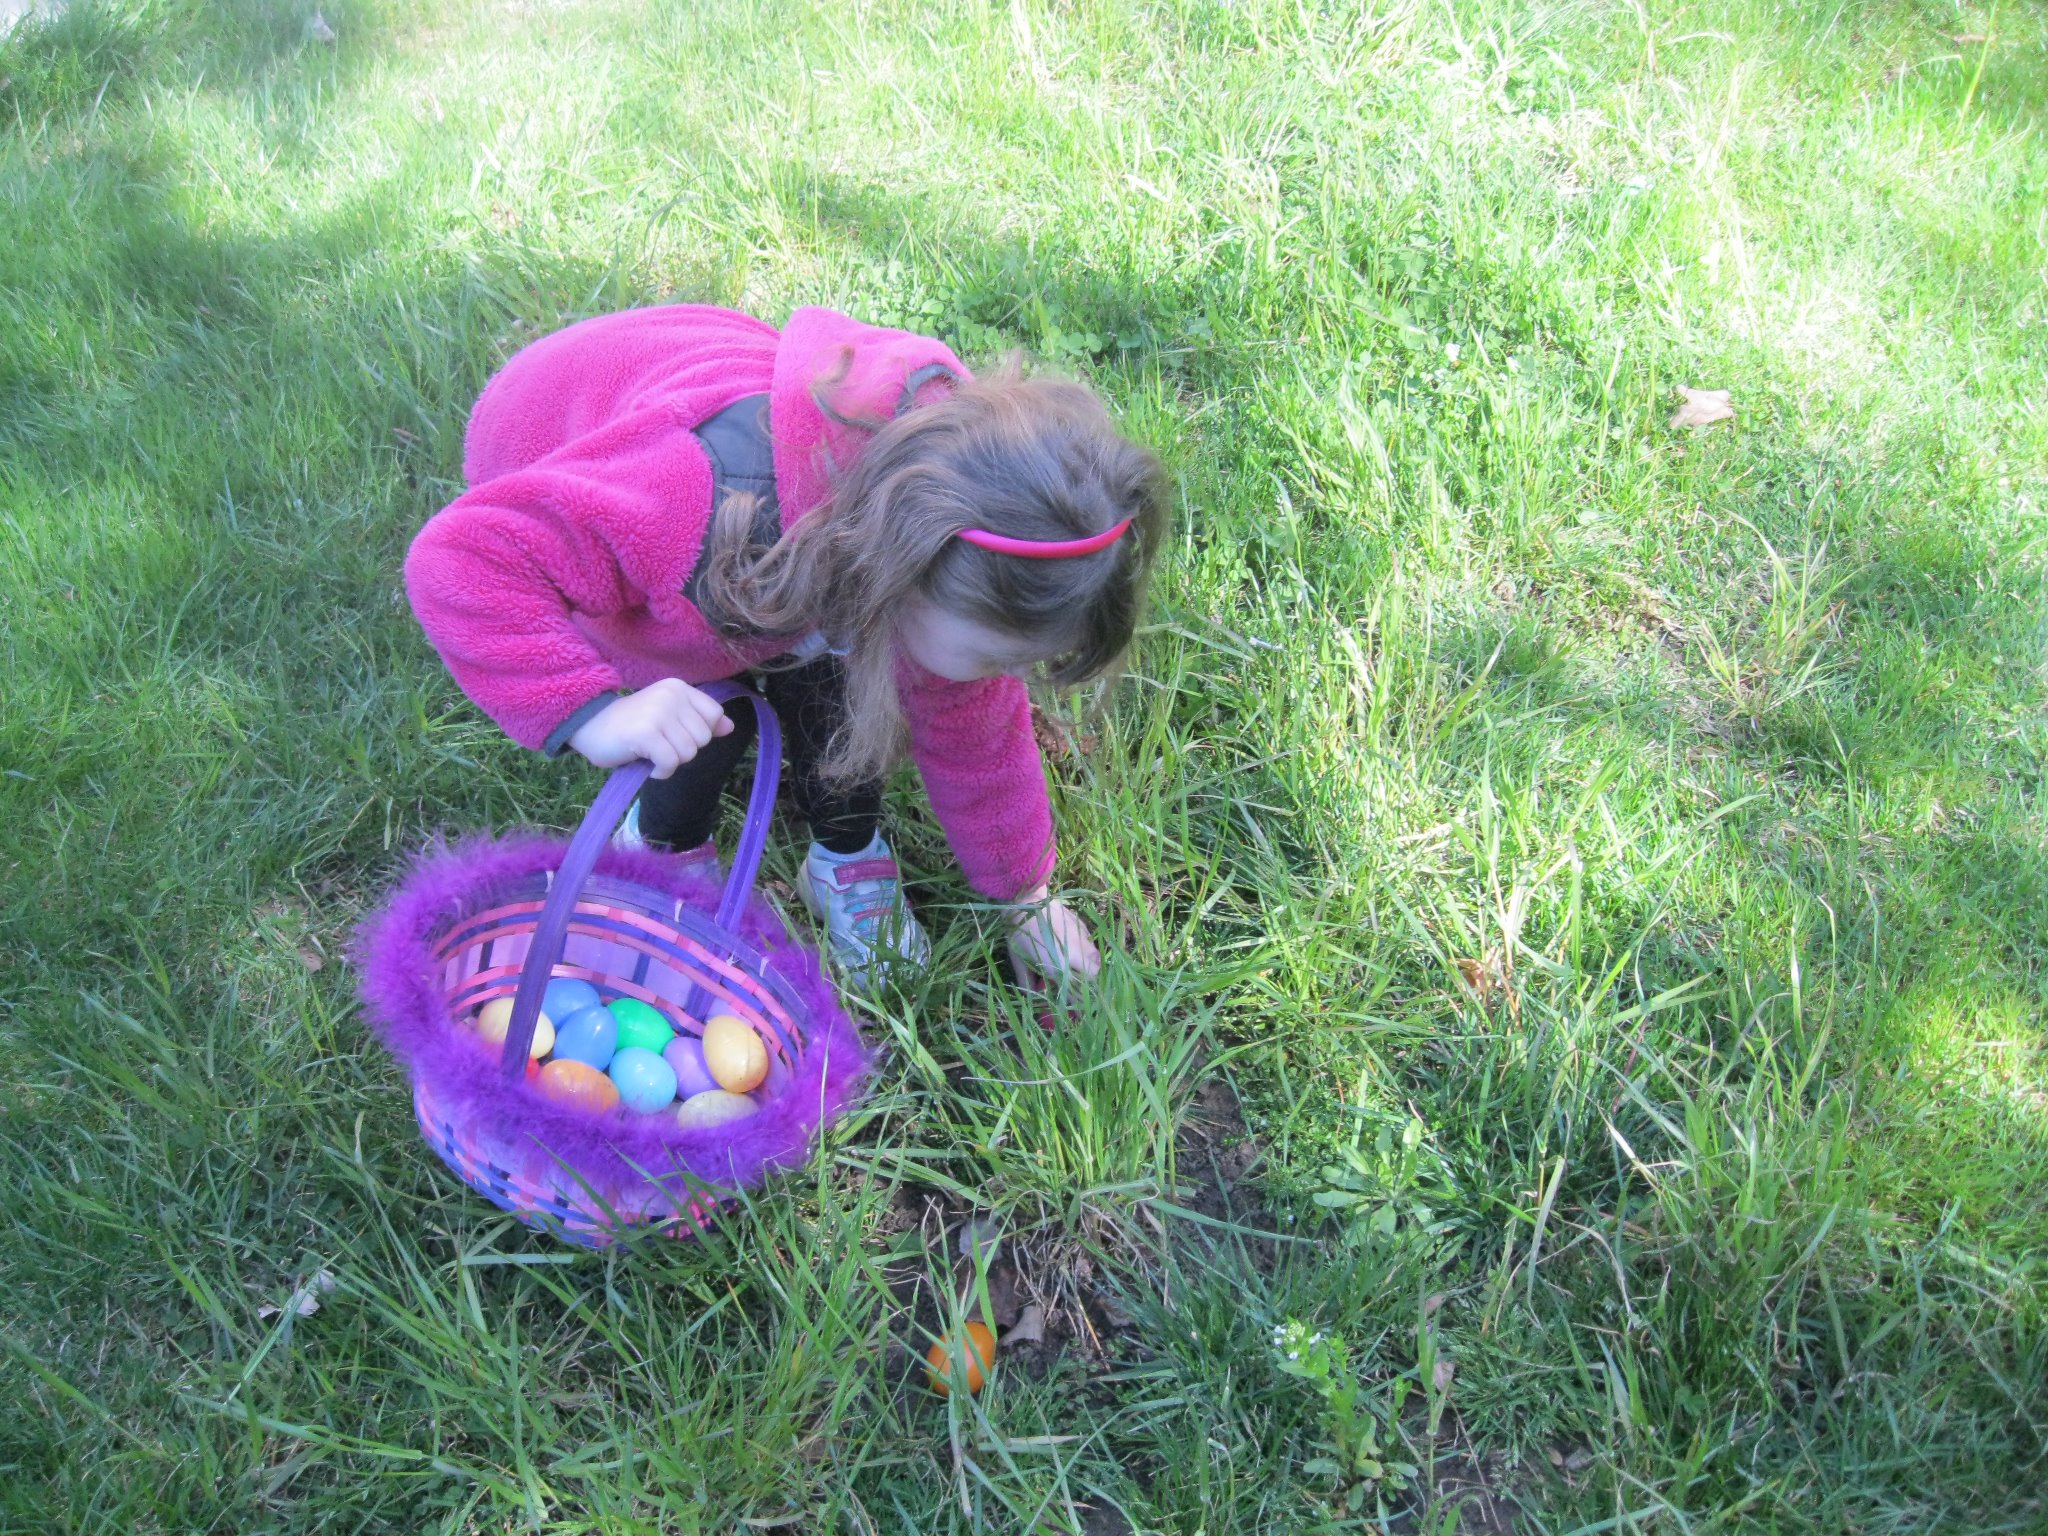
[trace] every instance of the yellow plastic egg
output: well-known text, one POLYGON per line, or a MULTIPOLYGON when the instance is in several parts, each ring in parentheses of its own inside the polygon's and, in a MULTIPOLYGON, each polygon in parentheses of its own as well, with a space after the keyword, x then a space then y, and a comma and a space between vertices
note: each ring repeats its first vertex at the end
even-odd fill
POLYGON ((703 1056, 707 1070, 720 1087, 732 1093, 743 1094, 756 1088, 767 1078, 768 1056, 764 1045, 752 1027, 734 1015, 722 1013, 712 1016, 706 1023, 702 1039, 703 1056))
MULTIPOLYGON (((490 1044, 501 1044, 506 1036, 514 1005, 513 997, 504 996, 487 1003, 477 1014, 476 1025, 479 1035, 490 1044)), ((538 1059, 545 1056, 553 1047, 555 1036, 553 1024, 546 1014, 538 1015, 529 1049, 529 1058, 538 1059)))
POLYGON ((619 1103, 620 1096, 617 1088, 606 1074, 580 1061, 566 1058, 547 1062, 540 1069, 537 1086, 549 1099, 566 1107, 597 1113, 609 1110, 619 1103))
POLYGON ((743 1095, 716 1089, 690 1096, 675 1108, 674 1123, 681 1129, 708 1128, 733 1122, 755 1114, 757 1106, 752 1100, 743 1095))

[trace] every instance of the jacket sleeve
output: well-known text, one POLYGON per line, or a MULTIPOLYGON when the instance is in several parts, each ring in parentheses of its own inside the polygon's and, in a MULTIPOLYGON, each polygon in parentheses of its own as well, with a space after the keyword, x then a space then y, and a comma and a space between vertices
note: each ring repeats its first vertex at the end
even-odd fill
POLYGON ((1051 810, 1043 764, 1032 729, 1029 695, 1021 680, 1004 676, 965 684, 946 681, 906 661, 898 667, 898 688, 910 734, 911 751, 935 814, 972 888, 994 899, 1007 901, 1050 880, 1055 861, 1051 810))
POLYGON ((407 593, 422 627, 464 692, 520 745, 544 750, 562 727, 594 700, 625 687, 622 677, 575 621, 616 614, 647 602, 649 592, 679 592, 704 521, 676 517, 677 502, 709 501, 709 466, 670 451, 657 474, 634 474, 631 462, 594 467, 572 463, 518 471, 476 487, 431 519, 414 539, 404 567, 407 593), (699 471, 702 487, 678 483, 699 471))

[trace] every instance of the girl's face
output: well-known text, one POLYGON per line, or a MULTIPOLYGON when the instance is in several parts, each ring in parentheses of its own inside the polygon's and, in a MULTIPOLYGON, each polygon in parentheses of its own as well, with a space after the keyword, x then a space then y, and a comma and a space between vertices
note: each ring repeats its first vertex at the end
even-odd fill
POLYGON ((924 602, 914 603, 897 625, 897 640, 905 654, 920 667, 946 680, 965 683, 1005 674, 1022 675, 1047 658, 1043 651, 1016 637, 924 602))

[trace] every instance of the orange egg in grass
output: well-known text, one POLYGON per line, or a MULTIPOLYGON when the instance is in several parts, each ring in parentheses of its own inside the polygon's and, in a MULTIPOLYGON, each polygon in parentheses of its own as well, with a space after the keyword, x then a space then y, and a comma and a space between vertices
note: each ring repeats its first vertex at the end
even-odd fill
POLYGON ((565 1107, 601 1114, 619 1103, 619 1091, 606 1074, 580 1061, 564 1058, 547 1062, 540 1069, 537 1086, 547 1098, 565 1107))
POLYGON ((926 1356, 928 1379, 933 1390, 942 1398, 949 1396, 954 1371, 963 1365, 969 1394, 978 1394, 992 1370, 996 1353, 996 1339, 990 1328, 978 1321, 970 1321, 960 1333, 946 1335, 932 1345, 926 1356))
MULTIPOLYGON (((506 1037, 514 1005, 513 996, 503 996, 486 1003, 476 1014, 476 1028, 480 1037, 491 1044, 501 1044, 506 1037)), ((546 1056, 554 1045, 555 1033, 552 1021, 543 1012, 537 1018, 529 1049, 529 1058, 536 1059, 546 1056)))

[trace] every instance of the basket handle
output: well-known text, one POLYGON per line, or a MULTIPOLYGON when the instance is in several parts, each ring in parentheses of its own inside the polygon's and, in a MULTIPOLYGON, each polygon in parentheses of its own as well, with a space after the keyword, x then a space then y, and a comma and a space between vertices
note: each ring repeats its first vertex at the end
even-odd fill
MULTIPOLYGON (((549 889, 520 977, 499 1067, 506 1081, 516 1081, 522 1073, 540 1013, 543 993, 562 952, 575 905, 604 848, 652 772, 652 764, 643 759, 615 769, 598 793, 573 837, 549 889)), ((781 731, 773 708, 759 694, 739 684, 725 681, 699 685, 699 691, 722 703, 745 698, 753 703, 757 724, 757 762, 743 829, 715 915, 717 926, 729 929, 736 924, 752 891, 767 839, 778 787, 781 758, 781 731)))

